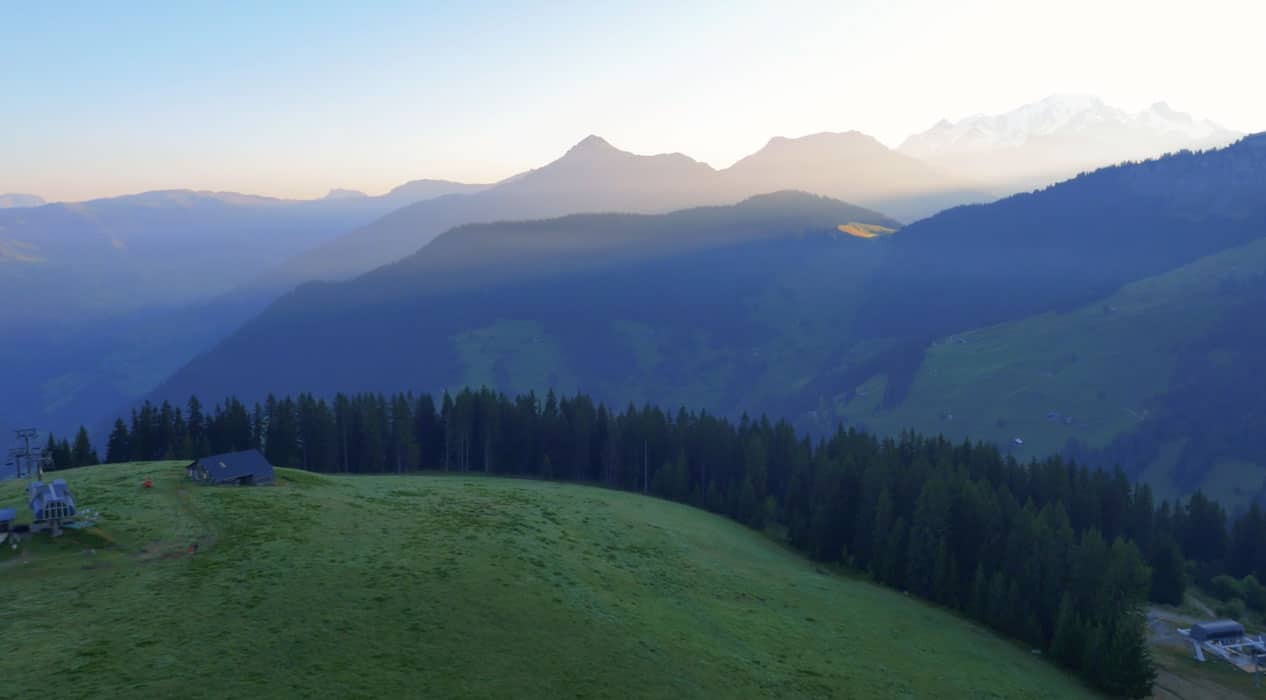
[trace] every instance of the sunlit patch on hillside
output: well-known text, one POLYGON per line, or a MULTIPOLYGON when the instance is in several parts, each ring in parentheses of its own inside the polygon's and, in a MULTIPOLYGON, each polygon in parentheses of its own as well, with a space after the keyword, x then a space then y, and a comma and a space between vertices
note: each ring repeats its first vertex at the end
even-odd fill
POLYGON ((853 222, 837 226, 840 232, 856 237, 865 239, 869 239, 887 235, 894 233, 895 229, 885 227, 877 225, 853 222))

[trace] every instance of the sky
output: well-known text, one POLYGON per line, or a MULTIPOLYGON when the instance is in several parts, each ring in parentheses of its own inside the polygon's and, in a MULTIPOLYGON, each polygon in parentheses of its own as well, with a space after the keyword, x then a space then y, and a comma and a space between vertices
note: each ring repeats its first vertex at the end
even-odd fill
POLYGON ((1260 89, 1260 28, 1266 24, 1266 1, 1038 0, 693 2, 395 2, 29 2, 0 0, 0 190, 69 201, 156 189, 210 189, 289 197, 316 197, 337 186, 378 194, 408 180, 428 177, 488 183, 545 163, 591 132, 636 153, 681 152, 720 168, 760 148, 771 137, 857 129, 893 146, 942 119, 1005 111, 1056 93, 1088 93, 1131 111, 1158 101, 1244 132, 1266 130, 1266 97, 1260 89))

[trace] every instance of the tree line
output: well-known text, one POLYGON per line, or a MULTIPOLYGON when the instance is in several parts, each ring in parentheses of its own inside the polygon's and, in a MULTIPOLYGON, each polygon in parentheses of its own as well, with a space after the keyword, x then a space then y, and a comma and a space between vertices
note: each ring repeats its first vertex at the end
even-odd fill
POLYGON ((92 447, 89 434, 84 426, 80 426, 73 443, 68 439, 57 440, 51 432, 44 447, 44 453, 51 461, 51 469, 62 469, 96 465, 101 462, 96 450, 92 447))
POLYGON ((309 394, 269 399, 250 408, 232 397, 207 411, 194 396, 185 407, 145 404, 114 424, 107 446, 106 462, 192 458, 255 447, 272 463, 320 472, 373 473, 437 469, 578 481, 643 492, 703 508, 779 536, 814 559, 850 566, 889 586, 957 610, 1043 652, 1106 692, 1125 697, 1146 697, 1155 675, 1145 639, 1144 612, 1147 601, 1179 604, 1190 578, 1205 584, 1219 577, 1266 579, 1266 516, 1255 506, 1228 527, 1226 510, 1198 492, 1185 501, 1156 503, 1147 484, 1131 484, 1121 470, 1092 469, 1057 457, 1021 463, 989 444, 951 441, 908 433, 884 439, 849 428, 816 440, 797 433, 788 422, 748 418, 732 421, 707 414, 630 405, 618 413, 587 396, 521 395, 513 398, 486 389, 441 395, 339 394, 330 402, 309 394))

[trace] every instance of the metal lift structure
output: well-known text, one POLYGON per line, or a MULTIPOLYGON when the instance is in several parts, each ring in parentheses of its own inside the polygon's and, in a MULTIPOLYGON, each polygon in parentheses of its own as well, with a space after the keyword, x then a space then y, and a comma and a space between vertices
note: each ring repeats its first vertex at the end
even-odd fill
POLYGON ((5 480, 28 479, 26 493, 28 506, 33 516, 32 522, 28 525, 16 525, 15 509, 0 509, 0 515, 6 516, 0 524, 0 544, 8 540, 15 550, 21 537, 34 533, 47 532, 54 536, 61 535, 64 527, 78 529, 92 525, 91 521, 76 517, 79 513, 69 487, 64 479, 55 479, 45 484, 45 472, 53 466, 52 457, 39 443, 39 431, 33 427, 16 430, 15 446, 10 449, 6 469, 0 478, 5 480))

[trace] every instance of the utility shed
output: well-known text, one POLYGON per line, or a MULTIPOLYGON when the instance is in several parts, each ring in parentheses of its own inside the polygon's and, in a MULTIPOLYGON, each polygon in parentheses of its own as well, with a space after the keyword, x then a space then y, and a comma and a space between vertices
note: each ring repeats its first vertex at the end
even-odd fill
POLYGON ((205 457, 188 465, 187 472, 189 478, 201 483, 223 485, 227 484, 242 485, 255 485, 272 483, 274 479, 273 467, 259 451, 255 449, 205 457))
POLYGON ((1190 632, 1191 638, 1197 641, 1224 641, 1238 639, 1244 636, 1245 632, 1244 627, 1238 622, 1231 620, 1218 620, 1193 625, 1190 632))
POLYGON ((0 509, 0 533, 6 533, 12 530, 16 520, 16 510, 11 508, 0 509))
POLYGON ((75 513, 75 503, 65 480, 57 479, 47 484, 40 482, 32 482, 28 487, 28 503, 35 521, 58 521, 73 517, 75 513))

